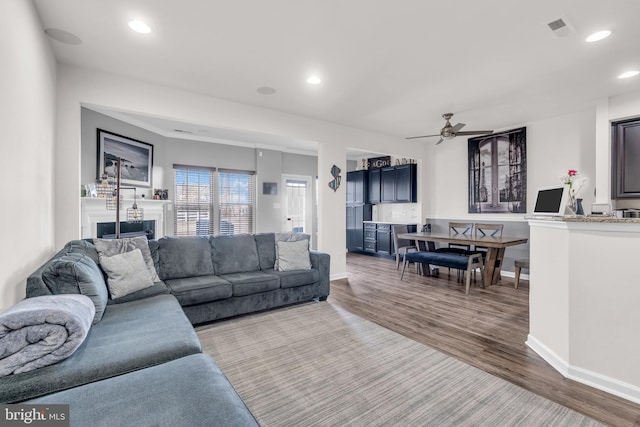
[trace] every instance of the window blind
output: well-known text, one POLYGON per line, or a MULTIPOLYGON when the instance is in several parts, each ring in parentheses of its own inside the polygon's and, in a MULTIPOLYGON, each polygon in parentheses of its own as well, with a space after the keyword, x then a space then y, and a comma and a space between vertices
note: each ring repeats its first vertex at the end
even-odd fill
POLYGON ((255 193, 255 176, 253 172, 220 169, 218 172, 219 192, 219 217, 220 223, 219 234, 234 234, 253 233, 254 227, 255 193))
POLYGON ((214 234, 214 196, 215 185, 214 178, 215 168, 209 168, 180 165, 174 165, 175 178, 174 219, 174 236, 193 236, 214 234))

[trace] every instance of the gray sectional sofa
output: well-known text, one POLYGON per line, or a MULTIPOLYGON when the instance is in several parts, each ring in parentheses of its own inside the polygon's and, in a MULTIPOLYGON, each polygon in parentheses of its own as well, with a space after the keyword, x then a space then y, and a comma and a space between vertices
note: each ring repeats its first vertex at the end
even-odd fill
POLYGON ((160 281, 115 300, 110 299, 99 314, 98 294, 106 279, 95 245, 90 239, 72 241, 27 279, 27 297, 60 294, 84 294, 96 302, 97 314, 85 340, 73 354, 60 362, 28 372, 0 377, 0 403, 69 404, 71 425, 225 425, 257 425, 255 419, 213 360, 203 352, 192 325, 299 302, 326 299, 329 294, 329 254, 309 251, 310 268, 285 271, 274 269, 280 237, 273 233, 251 235, 192 237, 166 237, 147 244, 160 281))

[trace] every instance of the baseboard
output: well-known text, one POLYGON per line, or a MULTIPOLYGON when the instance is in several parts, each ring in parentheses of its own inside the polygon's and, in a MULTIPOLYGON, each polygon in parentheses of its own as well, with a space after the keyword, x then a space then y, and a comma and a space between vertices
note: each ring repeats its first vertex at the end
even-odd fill
POLYGON ((339 274, 330 275, 330 281, 349 278, 348 277, 348 275, 345 271, 345 273, 337 273, 339 274))
POLYGON ((620 397, 636 403, 640 403, 640 387, 585 369, 577 367, 571 365, 542 343, 530 334, 527 338, 526 344, 562 375, 567 378, 620 397))
MULTIPOLYGON (((501 276, 505 277, 514 278, 515 278, 515 272, 511 271, 507 271, 501 270, 501 276)), ((529 280, 529 274, 527 274, 521 273, 520 278, 520 279, 525 280, 529 280)))

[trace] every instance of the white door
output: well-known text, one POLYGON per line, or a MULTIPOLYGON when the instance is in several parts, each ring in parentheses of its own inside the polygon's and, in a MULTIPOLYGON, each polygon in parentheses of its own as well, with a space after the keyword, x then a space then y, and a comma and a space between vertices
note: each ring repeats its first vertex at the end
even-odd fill
POLYGON ((312 194, 311 177, 307 176, 283 175, 283 182, 282 187, 284 188, 283 195, 285 199, 283 202, 284 209, 283 210, 284 215, 283 222, 283 231, 305 233, 311 235, 312 231, 311 227, 312 221, 312 194))

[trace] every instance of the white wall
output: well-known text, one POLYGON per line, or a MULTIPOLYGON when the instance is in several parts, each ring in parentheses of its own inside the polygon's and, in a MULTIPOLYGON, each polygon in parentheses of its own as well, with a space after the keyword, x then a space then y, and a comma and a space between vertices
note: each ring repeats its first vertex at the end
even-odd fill
MULTIPOLYGON (((0 157, 2 164, 0 179, 0 192, 3 202, 0 211, 0 223, 3 227, 0 249, 0 312, 25 297, 25 278, 54 252, 53 169, 56 80, 56 65, 48 40, 42 30, 39 19, 31 2, 20 0, 5 0, 0 3, 0 52, 2 59, 0 70, 0 122, 2 131, 0 139, 0 157)), ((79 186, 68 189, 78 194, 79 186)))
MULTIPOLYGON (((595 180, 595 109, 523 124, 515 124, 500 131, 526 126, 527 138, 527 211, 532 212, 538 187, 548 185, 561 184, 560 176, 564 175, 569 168, 578 170, 589 181, 579 194, 584 200, 584 206, 589 207, 594 200, 593 191, 595 180)), ((468 189, 467 141, 462 137, 429 148, 429 154, 427 164, 427 182, 436 184, 429 185, 426 211, 428 218, 446 218, 505 219, 509 220, 523 219, 524 215, 518 214, 468 214, 468 189)))
POLYGON ((217 127, 251 131, 316 142, 319 144, 318 169, 319 182, 318 235, 318 249, 331 254, 331 277, 345 276, 346 271, 345 240, 345 184, 334 193, 327 185, 330 178, 329 170, 333 164, 338 165, 346 176, 346 146, 353 147, 368 151, 384 152, 392 148, 398 155, 419 160, 424 155, 424 145, 419 143, 267 109, 244 105, 127 78, 61 64, 58 69, 58 109, 56 162, 65 164, 65 168, 58 168, 56 175, 56 228, 56 246, 61 246, 67 241, 80 235, 80 203, 78 195, 80 180, 80 109, 82 104, 153 115, 181 121, 217 127))
POLYGON ((640 311, 636 308, 640 297, 640 289, 637 285, 636 255, 640 236, 640 223, 614 223, 531 221, 530 330, 527 343, 564 376, 640 403, 640 367, 637 362, 637 356, 640 352, 640 343, 637 339, 637 326, 640 322, 640 311))

